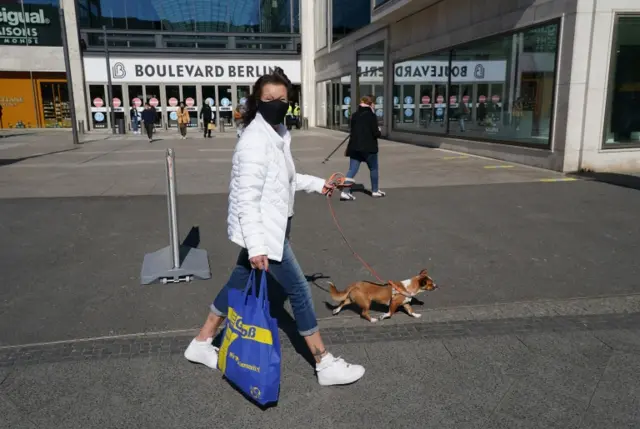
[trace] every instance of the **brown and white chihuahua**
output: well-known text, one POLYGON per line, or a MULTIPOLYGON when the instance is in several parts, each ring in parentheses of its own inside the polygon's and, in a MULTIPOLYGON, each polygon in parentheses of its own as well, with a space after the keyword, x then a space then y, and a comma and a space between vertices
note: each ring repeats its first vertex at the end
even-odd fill
POLYGON ((355 304, 361 309, 361 316, 371 322, 376 322, 391 317, 401 305, 409 315, 416 318, 422 317, 421 315, 414 312, 410 304, 413 296, 425 291, 432 291, 438 287, 428 274, 427 270, 423 269, 418 275, 406 280, 400 282, 392 281, 385 285, 367 281, 359 281, 350 285, 343 291, 338 291, 334 284, 330 282, 330 295, 333 300, 341 304, 333 310, 333 314, 337 315, 346 305, 355 304), (372 301, 389 307, 388 312, 382 315, 377 319, 370 316, 369 312, 372 301))

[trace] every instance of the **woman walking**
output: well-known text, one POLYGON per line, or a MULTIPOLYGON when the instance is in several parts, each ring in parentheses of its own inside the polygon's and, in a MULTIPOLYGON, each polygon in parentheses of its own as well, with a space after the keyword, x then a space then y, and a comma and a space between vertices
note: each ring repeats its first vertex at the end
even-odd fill
POLYGON ((325 194, 334 187, 320 178, 296 173, 290 148, 291 137, 283 122, 287 112, 291 82, 279 67, 274 72, 260 77, 254 85, 254 91, 249 97, 243 119, 245 127, 233 154, 227 223, 229 239, 241 247, 235 268, 227 282, 210 307, 210 313, 196 338, 191 342, 184 354, 188 360, 205 365, 213 369, 217 369, 218 351, 212 344, 212 340, 228 312, 228 292, 231 288, 244 289, 252 269, 267 270, 284 289, 290 300, 298 330, 315 358, 318 381, 321 385, 333 385, 353 383, 361 378, 365 371, 362 366, 349 364, 327 352, 319 331, 309 285, 295 257, 289 241, 289 233, 293 211, 295 190, 325 194))
MULTIPOLYGON (((351 126, 349 142, 345 153, 350 159, 350 165, 346 177, 349 182, 354 183, 354 179, 362 162, 366 162, 370 172, 372 197, 378 198, 387 195, 378 188, 379 177, 378 154, 378 139, 381 135, 376 116, 372 111, 373 101, 370 97, 366 96, 361 98, 358 110, 351 116, 351 126)), ((341 200, 346 201, 351 201, 355 200, 350 188, 345 191, 341 192, 341 200)))
POLYGON ((187 126, 190 122, 190 116, 188 111, 186 110, 184 102, 181 102, 177 111, 179 130, 180 128, 181 139, 186 139, 187 131, 187 126))

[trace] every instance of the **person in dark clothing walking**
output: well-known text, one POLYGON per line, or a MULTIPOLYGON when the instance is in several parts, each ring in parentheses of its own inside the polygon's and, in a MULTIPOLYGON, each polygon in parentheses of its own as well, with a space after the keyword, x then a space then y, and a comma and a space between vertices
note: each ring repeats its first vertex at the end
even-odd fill
MULTIPOLYGON (((348 182, 354 183, 354 178, 357 173, 362 162, 366 162, 370 172, 372 197, 378 198, 387 195, 378 188, 379 175, 378 158, 378 139, 381 135, 376 116, 372 109, 373 102, 371 97, 366 96, 362 98, 357 111, 351 116, 351 126, 349 143, 344 154, 350 158, 350 165, 346 177, 348 182)), ((345 191, 341 192, 341 200, 351 201, 355 200, 350 189, 345 191)))
POLYGON ((210 104, 205 103, 202 108, 199 115, 202 120, 204 131, 204 137, 207 138, 207 137, 211 138, 212 125, 214 124, 213 113, 210 104))
POLYGON ((156 113, 155 109, 151 107, 149 103, 145 103, 145 108, 141 114, 141 119, 143 123, 150 143, 152 142, 153 129, 156 117, 156 113))

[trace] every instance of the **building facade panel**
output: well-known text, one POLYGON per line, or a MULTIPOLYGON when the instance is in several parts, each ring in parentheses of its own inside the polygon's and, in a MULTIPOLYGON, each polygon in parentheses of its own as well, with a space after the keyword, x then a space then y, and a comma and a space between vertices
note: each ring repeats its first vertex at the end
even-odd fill
POLYGON ((316 60, 317 73, 316 94, 324 94, 320 106, 327 111, 322 126, 345 130, 347 110, 344 93, 352 104, 362 95, 374 95, 381 128, 388 137, 414 143, 441 146, 517 162, 565 171, 584 169, 638 169, 640 138, 640 103, 638 61, 640 4, 632 0, 543 0, 495 1, 446 0, 438 2, 422 1, 372 3, 374 22, 387 24, 386 48, 380 59, 368 58, 362 42, 366 38, 367 27, 352 34, 351 46, 329 46, 329 53, 318 53, 316 60), (344 76, 356 57, 356 71, 344 76))

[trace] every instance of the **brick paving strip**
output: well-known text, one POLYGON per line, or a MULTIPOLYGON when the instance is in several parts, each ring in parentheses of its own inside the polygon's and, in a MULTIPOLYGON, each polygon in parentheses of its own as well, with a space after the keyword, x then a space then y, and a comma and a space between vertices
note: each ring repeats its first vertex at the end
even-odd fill
MULTIPOLYGON (((462 337, 472 337, 502 335, 522 335, 545 332, 596 331, 640 329, 640 294, 614 297, 528 302, 438 309, 423 311, 420 319, 411 318, 400 312, 391 319, 374 324, 362 321, 356 316, 341 315, 320 321, 324 340, 327 345, 332 345, 462 337)), ((168 356, 182 354, 197 330, 187 330, 84 339, 46 343, 0 347, 0 367, 7 367, 69 361, 168 356)), ((283 349, 293 348, 285 335, 281 335, 283 349)))

